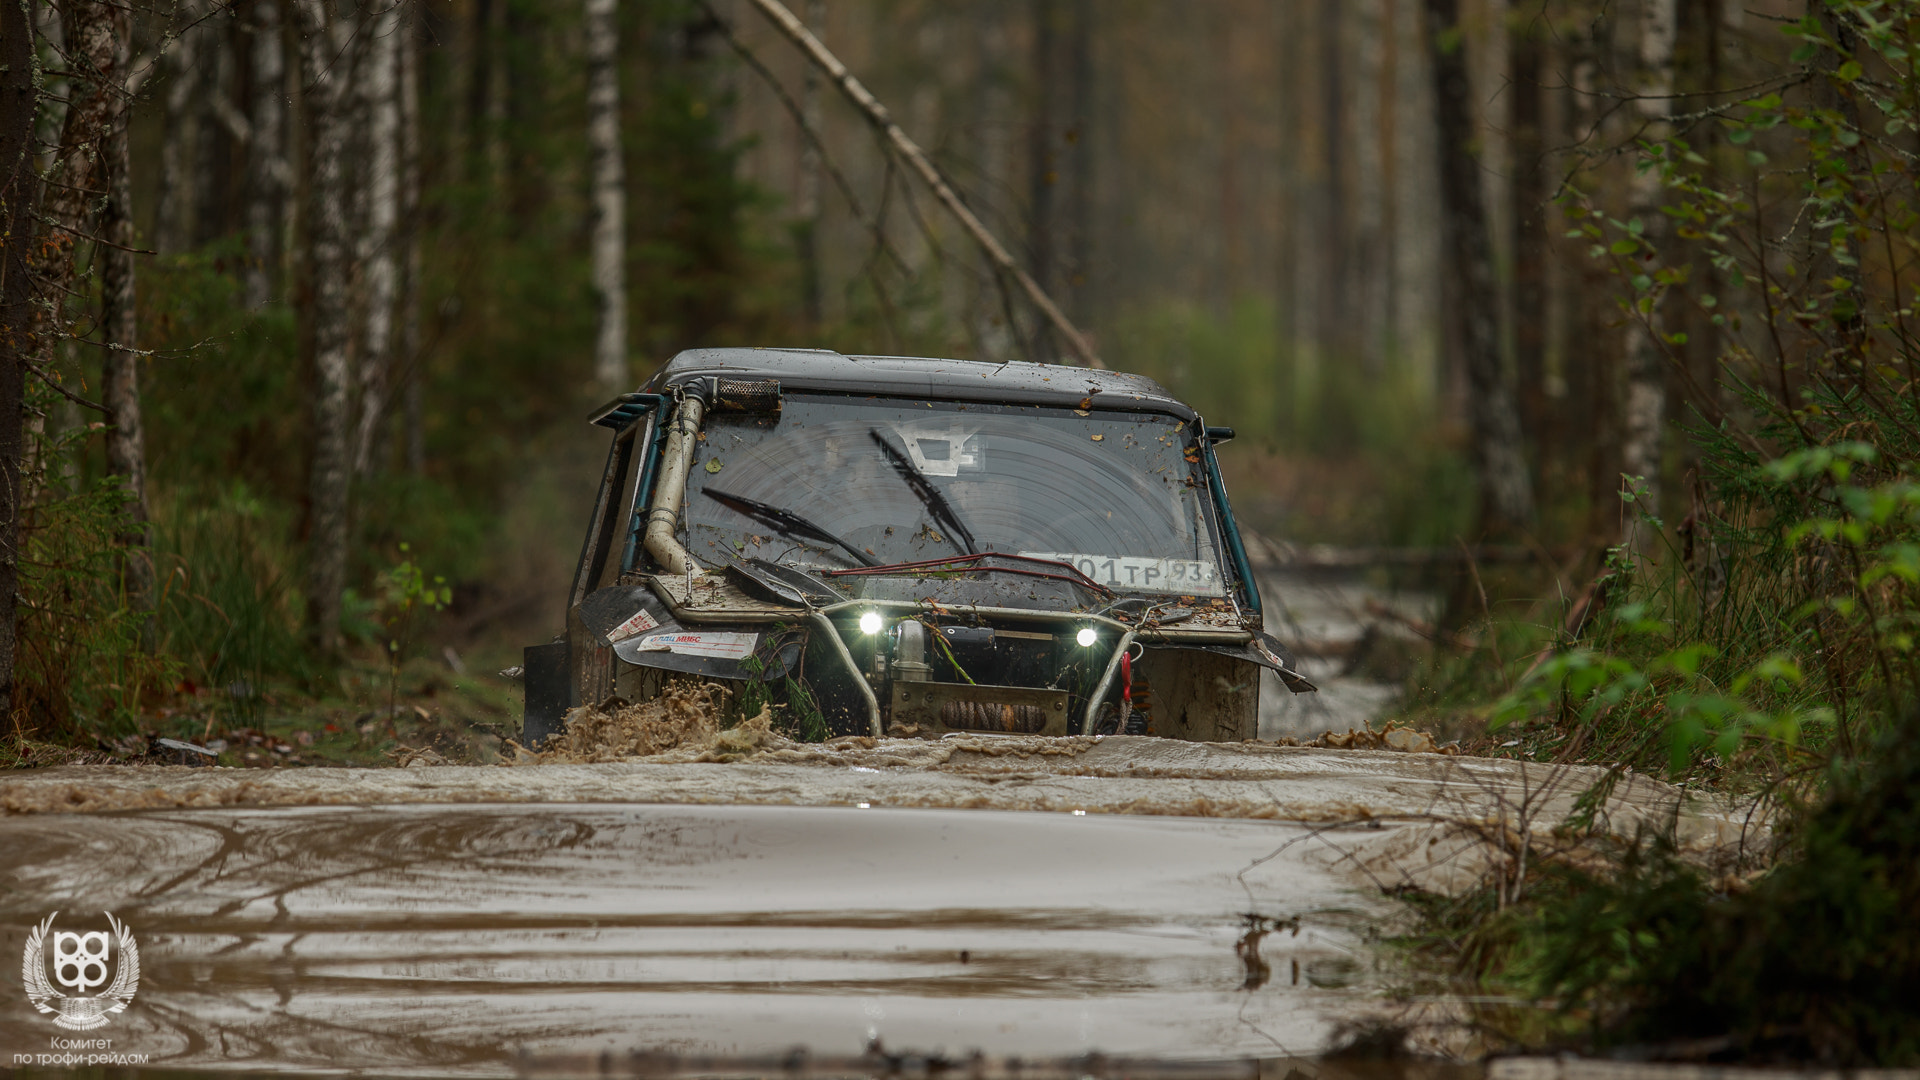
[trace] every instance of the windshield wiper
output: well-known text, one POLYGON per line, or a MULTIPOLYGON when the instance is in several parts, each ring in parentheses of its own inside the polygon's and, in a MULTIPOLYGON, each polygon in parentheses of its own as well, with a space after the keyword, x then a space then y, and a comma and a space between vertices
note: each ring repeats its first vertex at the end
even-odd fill
POLYGON ((876 428, 870 428, 870 435, 933 517, 955 537, 967 554, 976 554, 978 550, 973 537, 942 494, 913 463, 910 457, 894 447, 876 428))
POLYGON ((738 512, 769 524, 783 535, 806 537, 832 544, 844 550, 854 560, 863 566, 876 566, 878 562, 836 535, 790 511, 751 499, 719 491, 708 487, 702 489, 705 495, 738 512))

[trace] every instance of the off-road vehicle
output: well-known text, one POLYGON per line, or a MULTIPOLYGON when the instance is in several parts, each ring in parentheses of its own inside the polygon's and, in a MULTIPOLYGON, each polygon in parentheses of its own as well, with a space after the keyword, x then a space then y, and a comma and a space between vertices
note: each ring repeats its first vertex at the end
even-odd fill
POLYGON ((1260 666, 1273 669, 1294 693, 1312 690, 1280 643, 1264 632, 1261 604, 1213 453, 1230 436, 1144 376, 1065 366, 846 355, 826 351, 731 348, 683 351, 637 392, 623 395, 592 417, 613 439, 569 599, 564 637, 526 650, 526 737, 544 739, 573 705, 650 700, 676 672, 732 684, 737 702, 778 701, 786 722, 808 734, 1131 733, 1216 742, 1255 736, 1260 666))

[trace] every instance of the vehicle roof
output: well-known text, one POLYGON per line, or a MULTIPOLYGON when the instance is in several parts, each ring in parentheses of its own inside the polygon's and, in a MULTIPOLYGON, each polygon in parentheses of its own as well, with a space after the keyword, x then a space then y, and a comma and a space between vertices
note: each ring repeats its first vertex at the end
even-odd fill
POLYGON ((654 374, 641 389, 654 394, 702 376, 719 376, 738 379, 778 379, 783 389, 872 394, 881 396, 991 402, 1011 402, 1072 406, 1090 398, 1093 408, 1141 410, 1171 414, 1190 421, 1196 412, 1151 379, 1135 374, 1063 365, 1010 362, 1004 364, 948 359, 843 354, 828 350, 756 348, 703 348, 682 351, 654 374))

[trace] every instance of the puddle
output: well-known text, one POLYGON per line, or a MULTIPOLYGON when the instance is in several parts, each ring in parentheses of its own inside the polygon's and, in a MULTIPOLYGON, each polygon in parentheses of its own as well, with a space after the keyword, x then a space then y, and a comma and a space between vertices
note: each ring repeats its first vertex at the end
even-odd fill
MULTIPOLYGON (((1323 842, 1310 826, 1277 822, 886 808, 533 804, 348 806, 25 815, 0 819, 0 950, 21 950, 33 925, 57 908, 64 927, 86 930, 110 909, 136 932, 142 972, 134 1005, 95 1035, 159 1068, 503 1075, 537 1061, 622 1060, 637 1051, 732 1058, 789 1052, 854 1057, 877 1037, 885 1046, 1049 1060, 1088 1054, 1191 1061, 1312 1055, 1373 995, 1363 931, 1386 912, 1328 869, 1323 842), (1265 920, 1255 959, 1246 956, 1250 914, 1265 920)), ((0 983, 0 1053, 45 1052, 57 1030, 10 979, 0 983)))

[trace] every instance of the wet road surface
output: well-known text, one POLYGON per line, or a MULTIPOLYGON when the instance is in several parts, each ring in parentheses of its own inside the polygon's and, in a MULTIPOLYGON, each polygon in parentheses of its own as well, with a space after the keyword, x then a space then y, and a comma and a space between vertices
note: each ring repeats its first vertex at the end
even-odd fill
MULTIPOLYGON (((32 925, 57 908, 65 929, 90 930, 110 909, 137 933, 143 972, 134 1005, 97 1034, 159 1066, 503 1074, 522 1051, 543 1056, 646 1049, 688 1054, 755 1054, 804 1045, 821 1054, 855 1054, 874 1036, 892 1046, 1037 1056, 1106 1053, 1162 1057, 1267 1057, 1316 1051, 1368 987, 1363 929, 1385 912, 1308 852, 1323 844, 1307 826, 1270 822, 856 807, 536 805, 328 807, 35 815, 0 818, 0 949, 20 950, 32 925), (1291 924, 1265 936, 1255 963, 1235 951, 1253 915, 1291 924)), ((0 988, 0 1052, 44 1051, 55 1029, 8 979, 0 988)))

